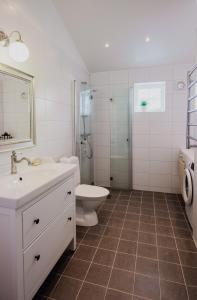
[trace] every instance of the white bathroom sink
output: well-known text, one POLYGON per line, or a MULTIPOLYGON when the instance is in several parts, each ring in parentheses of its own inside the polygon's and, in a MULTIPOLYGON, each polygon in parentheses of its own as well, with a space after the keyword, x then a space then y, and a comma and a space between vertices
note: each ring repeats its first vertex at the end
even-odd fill
POLYGON ((11 174, 0 177, 0 206, 10 208, 18 208, 24 205, 29 201, 59 182, 72 175, 75 170, 76 166, 71 164, 55 163, 46 163, 38 166, 32 166, 28 167, 14 175, 11 174))

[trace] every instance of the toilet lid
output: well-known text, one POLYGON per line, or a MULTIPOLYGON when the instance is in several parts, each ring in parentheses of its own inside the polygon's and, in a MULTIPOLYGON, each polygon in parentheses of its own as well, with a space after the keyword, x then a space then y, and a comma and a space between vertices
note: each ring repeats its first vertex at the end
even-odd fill
POLYGON ((75 195, 78 197, 94 198, 104 197, 108 196, 109 192, 106 188, 101 187, 97 186, 82 184, 78 186, 77 186, 75 190, 75 195))

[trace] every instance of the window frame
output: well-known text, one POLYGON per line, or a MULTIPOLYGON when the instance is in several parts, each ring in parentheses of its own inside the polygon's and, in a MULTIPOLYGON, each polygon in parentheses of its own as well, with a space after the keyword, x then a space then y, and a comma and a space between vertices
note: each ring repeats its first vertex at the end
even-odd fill
MULTIPOLYGON (((134 84, 134 112, 136 113, 145 112, 149 113, 153 112, 165 112, 166 102, 166 81, 155 81, 153 82, 138 82, 134 84), (140 87, 145 90, 147 86, 147 89, 153 89, 157 87, 161 88, 160 89, 160 100, 159 98, 160 103, 160 107, 157 109, 152 108, 153 109, 148 108, 148 104, 147 106, 144 102, 144 106, 139 104, 140 101, 142 102, 143 100, 139 100, 139 96, 137 93, 139 92, 140 88, 140 87)), ((154 106, 154 104, 152 104, 153 108, 154 106)), ((146 102, 146 100, 143 101, 146 102)), ((151 107, 151 103, 150 106, 151 107)))

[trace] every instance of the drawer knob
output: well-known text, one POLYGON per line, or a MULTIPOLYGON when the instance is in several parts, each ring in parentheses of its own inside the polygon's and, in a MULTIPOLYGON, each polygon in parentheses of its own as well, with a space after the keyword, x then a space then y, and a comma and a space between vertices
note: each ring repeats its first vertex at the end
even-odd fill
POLYGON ((72 219, 72 217, 68 217, 68 219, 66 220, 71 221, 72 219))
POLYGON ((34 224, 39 224, 40 220, 39 218, 38 218, 34 220, 34 224))
POLYGON ((40 255, 37 255, 34 257, 35 261, 39 261, 40 259, 40 255))
POLYGON ((67 194, 70 195, 73 193, 70 191, 68 191, 67 194))

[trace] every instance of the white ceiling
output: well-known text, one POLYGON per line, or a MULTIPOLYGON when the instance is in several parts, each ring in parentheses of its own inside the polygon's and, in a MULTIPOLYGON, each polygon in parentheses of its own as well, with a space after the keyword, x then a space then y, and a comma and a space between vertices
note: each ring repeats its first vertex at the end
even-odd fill
POLYGON ((161 64, 192 62, 195 58, 197 50, 196 35, 197 37, 197 7, 196 0, 53 0, 67 27, 78 49, 90 72, 121 69, 137 66, 143 66, 161 64), (145 37, 150 35, 151 43, 145 43, 145 37), (106 42, 110 44, 109 48, 103 47, 106 42))

